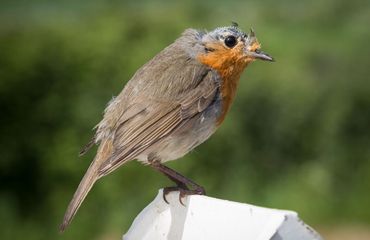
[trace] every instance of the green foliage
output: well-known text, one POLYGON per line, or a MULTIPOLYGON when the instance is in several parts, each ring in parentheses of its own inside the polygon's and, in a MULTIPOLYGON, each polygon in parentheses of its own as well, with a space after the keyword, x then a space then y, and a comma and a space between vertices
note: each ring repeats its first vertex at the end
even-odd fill
MULTIPOLYGON (((210 29, 237 21, 245 31, 253 25, 265 51, 277 59, 277 63, 254 62, 243 74, 235 103, 223 126, 210 140, 182 159, 168 164, 206 187, 209 196, 298 211, 302 218, 312 224, 344 223, 348 222, 370 224, 370 83, 369 79, 370 43, 370 4, 365 1, 283 1, 223 2, 219 1, 178 3, 156 2, 129 3, 91 1, 48 3, 42 0, 19 4, 9 1, 0 4, 0 153, 0 205, 1 239, 58 239, 57 229, 69 200, 93 157, 93 152, 82 159, 77 159, 78 149, 92 137, 91 129, 98 123, 106 103, 116 95, 139 67, 176 38, 186 28, 210 29)), ((95 185, 63 239, 117 239, 127 228, 139 211, 155 196, 157 189, 170 184, 164 177, 133 161, 95 185)))

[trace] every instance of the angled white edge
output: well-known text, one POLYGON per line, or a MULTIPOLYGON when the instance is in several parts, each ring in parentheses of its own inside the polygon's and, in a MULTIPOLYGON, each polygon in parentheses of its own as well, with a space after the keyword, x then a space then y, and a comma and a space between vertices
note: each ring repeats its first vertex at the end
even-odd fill
POLYGON ((321 240, 322 238, 317 232, 300 220, 296 212, 266 208, 243 203, 235 202, 198 195, 187 196, 182 199, 183 205, 179 202, 179 192, 173 192, 167 195, 168 205, 163 198, 163 190, 160 189, 155 199, 148 206, 147 205, 135 219, 127 233, 123 235, 123 240, 222 240, 226 239, 237 240, 321 240))

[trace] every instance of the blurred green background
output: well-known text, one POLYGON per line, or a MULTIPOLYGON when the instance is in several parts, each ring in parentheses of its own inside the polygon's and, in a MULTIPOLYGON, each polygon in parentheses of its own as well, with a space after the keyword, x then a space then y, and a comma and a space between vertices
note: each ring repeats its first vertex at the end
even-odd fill
POLYGON ((246 31, 253 26, 264 50, 276 58, 276 63, 254 62, 243 74, 235 103, 223 126, 210 140, 182 159, 168 164, 205 187, 210 196, 269 207, 296 210, 305 221, 319 230, 328 239, 370 239, 370 26, 370 0, 265 1, 195 1, 184 2, 162 1, 9 1, 0 1, 0 226, 0 239, 120 239, 135 217, 154 197, 160 188, 171 184, 168 180, 148 167, 132 162, 98 182, 88 196, 69 229, 61 236, 57 230, 65 210, 78 184, 94 155, 94 150, 79 160, 77 153, 93 134, 91 130, 100 120, 107 102, 118 93, 138 68, 175 39, 187 28, 210 29, 236 21, 246 31))

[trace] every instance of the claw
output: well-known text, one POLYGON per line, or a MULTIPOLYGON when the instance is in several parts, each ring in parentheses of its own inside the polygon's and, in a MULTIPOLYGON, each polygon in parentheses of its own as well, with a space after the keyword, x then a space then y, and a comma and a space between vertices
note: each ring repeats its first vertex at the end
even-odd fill
POLYGON ((185 205, 182 200, 185 196, 190 195, 205 195, 205 189, 191 180, 178 173, 172 169, 167 167, 154 159, 151 164, 152 167, 158 171, 162 173, 175 183, 178 186, 171 187, 167 187, 163 189, 163 198, 166 203, 169 204, 169 203, 166 198, 167 194, 173 191, 179 191, 179 201, 184 207, 185 205), (189 185, 191 188, 193 189, 189 189, 189 185))
POLYGON ((169 203, 166 198, 166 194, 163 193, 163 199, 168 205, 169 203))
POLYGON ((205 191, 203 187, 200 186, 193 190, 188 189, 190 188, 185 187, 185 188, 179 186, 175 186, 173 187, 165 187, 163 190, 163 198, 166 203, 169 204, 169 203, 166 198, 166 195, 170 193, 170 192, 177 191, 179 192, 179 201, 185 208, 186 206, 183 201, 183 197, 184 198, 189 195, 205 195, 205 191))
POLYGON ((183 205, 185 207, 187 206, 183 203, 182 199, 188 195, 191 195, 189 194, 191 190, 183 190, 185 191, 180 191, 179 196, 179 200, 182 206, 183 205))
POLYGON ((171 192, 180 190, 179 189, 179 187, 165 187, 163 190, 163 198, 166 203, 169 204, 168 200, 166 199, 166 195, 170 193, 171 192))
POLYGON ((184 194, 181 194, 181 191, 179 195, 179 200, 180 204, 184 206, 185 208, 186 206, 183 202, 183 200, 182 202, 183 197, 186 197, 182 195, 184 194))

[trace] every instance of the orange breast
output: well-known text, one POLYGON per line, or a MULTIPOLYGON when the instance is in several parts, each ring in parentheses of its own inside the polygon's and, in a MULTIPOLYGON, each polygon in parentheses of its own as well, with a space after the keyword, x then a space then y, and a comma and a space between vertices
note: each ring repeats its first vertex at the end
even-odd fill
POLYGON ((242 72, 247 65, 249 61, 244 58, 240 53, 240 48, 239 50, 237 46, 232 49, 229 49, 222 46, 213 46, 214 51, 204 54, 198 56, 198 60, 204 64, 209 66, 214 69, 218 71, 222 79, 221 85, 222 107, 222 111, 220 116, 216 123, 218 127, 223 121, 235 97, 236 92, 239 82, 240 76, 242 72))

